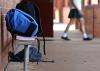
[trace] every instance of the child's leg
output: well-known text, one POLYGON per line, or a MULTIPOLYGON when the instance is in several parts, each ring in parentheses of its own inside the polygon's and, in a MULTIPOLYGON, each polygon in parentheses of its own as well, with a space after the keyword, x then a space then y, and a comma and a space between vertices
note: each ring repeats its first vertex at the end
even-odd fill
POLYGON ((83 17, 79 19, 80 22, 82 27, 83 39, 86 40, 91 40, 91 38, 89 38, 86 32, 85 23, 85 21, 83 17))
POLYGON ((75 23, 76 19, 71 18, 64 32, 62 36, 64 37, 68 37, 68 31, 71 24, 75 23))
POLYGON ((79 19, 80 23, 81 23, 82 29, 83 37, 87 38, 87 36, 85 28, 85 22, 83 17, 79 19))
POLYGON ((64 32, 68 32, 70 25, 75 23, 76 19, 72 18, 71 18, 64 32))

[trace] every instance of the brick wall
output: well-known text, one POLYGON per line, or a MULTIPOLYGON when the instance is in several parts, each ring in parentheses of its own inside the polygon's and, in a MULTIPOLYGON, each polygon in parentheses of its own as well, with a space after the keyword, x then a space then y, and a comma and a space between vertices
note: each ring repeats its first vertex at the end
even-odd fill
POLYGON ((4 71, 3 70, 8 61, 8 51, 9 51, 11 47, 10 43, 11 45, 11 36, 9 32, 7 31, 6 27, 5 16, 7 11, 12 8, 16 6, 16 2, 17 4, 18 0, 6 0, 8 1, 4 0, 0 0, 0 9, 1 7, 0 12, 0 68, 1 70, 0 71, 4 71), (1 65, 2 65, 2 66, 1 67, 1 65))
POLYGON ((93 5, 89 6, 86 6, 84 11, 85 15, 85 22, 87 34, 88 33, 92 35, 94 36, 92 37, 100 37, 100 30, 99 32, 100 26, 100 13, 99 15, 100 11, 100 5, 93 5))
POLYGON ((90 6, 88 6, 84 8, 85 18, 85 22, 86 30, 88 34, 92 34, 93 36, 93 8, 90 6))
MULTIPOLYGON (((0 71, 1 71, 1 28, 0 29, 0 71)), ((0 22, 0 27, 1 27, 1 23, 0 22)), ((1 16, 1 12, 0 15, 1 16)), ((1 10, 1 9, 0 8, 0 10, 1 10)), ((1 17, 0 18, 1 20, 1 17)))
POLYGON ((68 18, 69 9, 68 4, 68 0, 55 0, 54 3, 54 8, 55 12, 54 10, 55 14, 54 12, 55 18, 58 22, 67 23, 68 23, 69 19, 68 18))
POLYGON ((94 8, 94 13, 93 16, 94 14, 93 20, 94 18, 94 37, 100 37, 100 30, 99 32, 100 28, 100 5, 96 5, 92 8, 94 8))

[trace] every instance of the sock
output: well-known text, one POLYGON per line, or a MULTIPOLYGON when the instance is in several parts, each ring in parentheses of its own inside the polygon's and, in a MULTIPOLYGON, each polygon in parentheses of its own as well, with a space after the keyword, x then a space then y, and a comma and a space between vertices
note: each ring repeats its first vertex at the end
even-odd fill
POLYGON ((88 38, 87 34, 85 32, 83 35, 84 38, 88 38))
POLYGON ((68 37, 68 33, 66 32, 67 33, 63 33, 63 37, 68 37))

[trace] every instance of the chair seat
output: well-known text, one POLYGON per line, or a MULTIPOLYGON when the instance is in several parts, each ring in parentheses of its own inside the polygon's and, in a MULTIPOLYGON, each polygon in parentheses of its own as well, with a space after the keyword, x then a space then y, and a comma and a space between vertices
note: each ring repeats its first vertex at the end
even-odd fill
POLYGON ((25 41, 32 41, 36 39, 36 37, 26 37, 20 36, 16 36, 17 41, 18 40, 25 41))
POLYGON ((16 40, 17 44, 22 45, 32 45, 33 43, 33 41, 34 43, 37 37, 26 37, 20 36, 16 36, 16 40))

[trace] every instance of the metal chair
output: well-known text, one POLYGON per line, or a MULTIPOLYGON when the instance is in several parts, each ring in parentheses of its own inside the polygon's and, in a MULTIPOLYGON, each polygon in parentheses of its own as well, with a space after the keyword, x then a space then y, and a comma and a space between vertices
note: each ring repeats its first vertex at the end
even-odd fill
MULTIPOLYGON (((29 55, 29 46, 32 45, 33 45, 34 41, 37 41, 38 46, 37 44, 38 50, 39 53, 40 49, 40 43, 41 39, 37 38, 40 37, 44 38, 43 39, 43 49, 44 55, 46 55, 45 46, 45 39, 44 34, 42 29, 40 15, 39 10, 37 6, 35 5, 34 4, 35 18, 38 24, 39 29, 37 30, 39 30, 37 34, 37 37, 26 37, 20 36, 17 35, 12 33, 12 48, 13 50, 12 50, 14 54, 14 50, 15 50, 14 47, 14 45, 18 44, 17 45, 24 45, 25 54, 24 55, 24 68, 23 66, 24 70, 23 68, 24 71, 28 71, 29 55), (18 42, 19 42, 20 43, 18 43, 18 42)), ((38 64, 38 61, 37 62, 38 64)))

